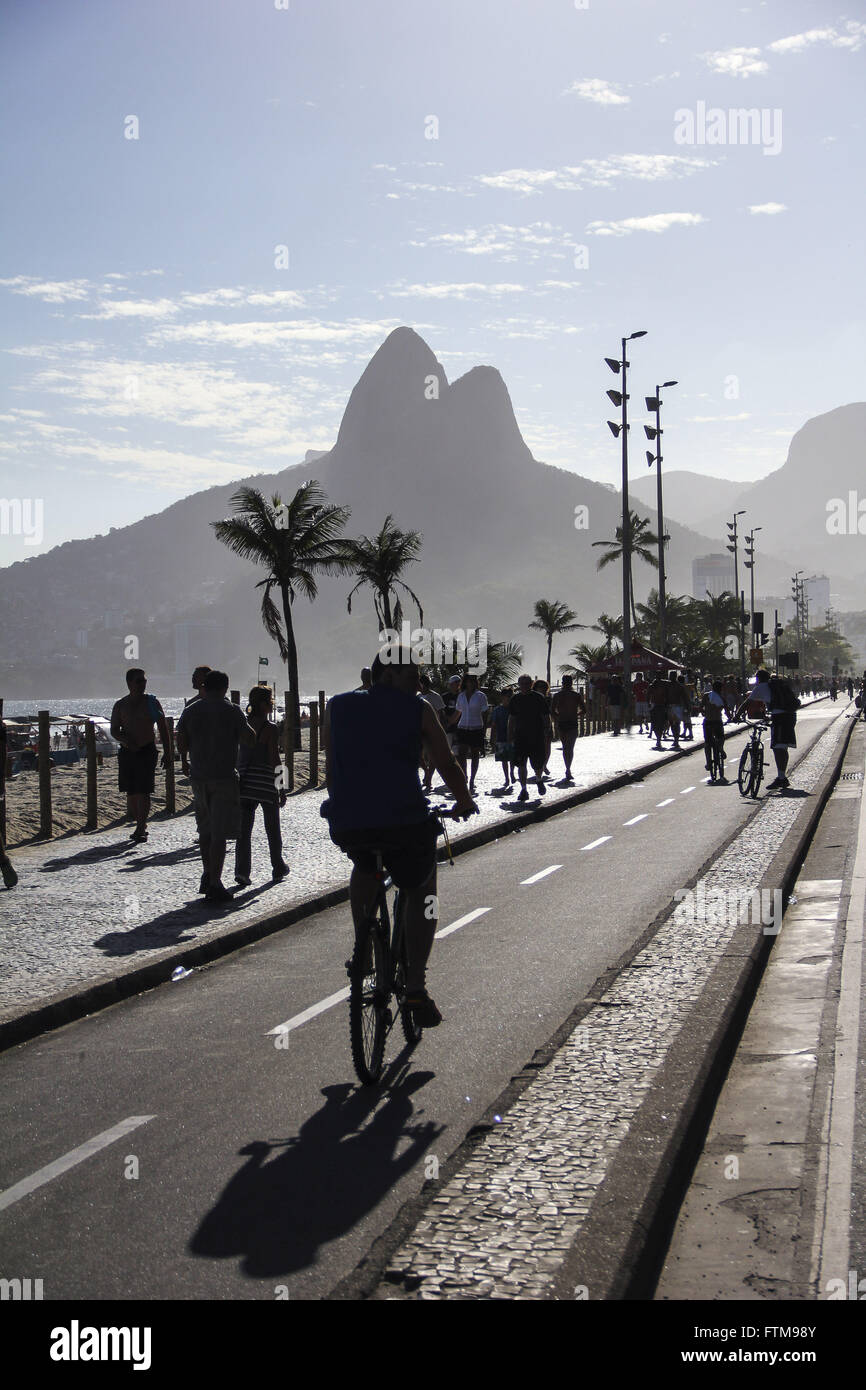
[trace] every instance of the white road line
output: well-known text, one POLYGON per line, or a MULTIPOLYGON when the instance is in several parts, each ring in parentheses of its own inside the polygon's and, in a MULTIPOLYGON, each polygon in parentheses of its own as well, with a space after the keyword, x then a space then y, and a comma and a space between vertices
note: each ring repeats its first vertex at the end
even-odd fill
POLYGON ((681 790, 681 795, 687 794, 695 789, 695 785, 693 785, 681 790))
POLYGON ((345 987, 283 1023, 270 1030, 267 1035, 274 1035, 290 1032, 349 997, 349 988, 345 987))
POLYGON ((474 910, 450 924, 446 927, 439 930, 435 935, 435 939, 440 939, 459 929, 480 917, 491 910, 488 906, 474 910))
POLYGON ((625 827, 633 825, 646 818, 649 813, 641 813, 623 824, 625 827))
POLYGON ((672 803, 674 799, 672 798, 668 798, 659 803, 657 803, 657 807, 663 807, 667 805, 672 803))
POLYGON ((581 847, 582 852, 593 849, 611 838, 608 834, 599 838, 581 847))
MULTIPOLYGON (((345 1000, 349 998, 349 987, 345 987, 291 1018, 287 1021, 269 1030, 267 1036, 286 1033, 294 1030, 345 1000)), ((444 937, 490 911, 490 908, 485 907, 474 910, 436 933, 436 939, 444 937)))
POLYGON ((521 886, 530 885, 535 883, 561 868, 562 864, 554 864, 536 873, 525 880, 521 881, 521 886))
POLYGON ((156 1117, 152 1115, 130 1117, 98 1135, 0 1193, 0 1210, 5 1209, 42 1186, 126 1135, 133 1130, 156 1117))

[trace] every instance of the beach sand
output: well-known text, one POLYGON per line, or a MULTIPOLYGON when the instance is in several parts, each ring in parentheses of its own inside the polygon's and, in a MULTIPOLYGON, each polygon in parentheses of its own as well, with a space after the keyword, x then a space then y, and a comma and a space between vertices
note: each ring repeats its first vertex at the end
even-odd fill
MULTIPOLYGON (((40 827, 39 780, 38 771, 25 771, 6 781, 6 844, 11 849, 38 840, 40 827)), ((85 762, 52 768, 51 774, 53 837, 84 832, 87 805, 85 762)), ((124 823, 126 816, 126 795, 118 790, 117 764, 115 758, 106 758, 103 767, 97 769, 97 799, 98 829, 124 823)), ((180 763, 175 763, 176 814, 192 814, 192 792, 190 782, 180 771, 180 763)), ((309 773, 308 732, 305 728, 302 732, 302 751, 295 754, 295 780, 296 794, 305 788, 309 773)), ((157 766, 154 791, 151 807, 151 818, 165 815, 165 770, 157 766)), ((319 751, 319 780, 324 782, 324 757, 319 751)))

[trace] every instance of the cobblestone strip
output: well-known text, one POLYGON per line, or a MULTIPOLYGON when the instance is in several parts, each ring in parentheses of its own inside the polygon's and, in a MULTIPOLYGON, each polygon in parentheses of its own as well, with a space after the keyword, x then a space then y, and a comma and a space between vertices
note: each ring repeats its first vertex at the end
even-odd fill
MULTIPOLYGON (((585 1221, 599 1187, 673 1041, 687 1020, 736 928, 715 893, 741 895, 753 892, 803 807, 801 798, 779 797, 770 799, 702 880, 706 905, 697 892, 683 901, 546 1066, 442 1190, 406 1242, 392 1255, 376 1298, 546 1298, 555 1275, 585 1221)), ((792 788, 809 791, 816 785, 846 732, 845 721, 836 721, 792 774, 792 788)), ((591 1288, 575 1295, 593 1297, 591 1288)))

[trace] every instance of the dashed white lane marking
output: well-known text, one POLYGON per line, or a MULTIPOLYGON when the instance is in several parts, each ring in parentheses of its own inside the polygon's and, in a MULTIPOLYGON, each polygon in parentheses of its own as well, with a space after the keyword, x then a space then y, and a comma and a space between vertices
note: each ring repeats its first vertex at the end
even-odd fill
POLYGON ((600 845, 611 838, 609 835, 607 836, 603 836, 581 847, 582 852, 583 851, 591 850, 600 845))
POLYGON ((657 807, 663 807, 667 805, 672 803, 674 799, 672 798, 668 798, 657 804, 657 807))
POLYGON ((487 907, 483 907, 474 910, 450 924, 446 927, 439 930, 436 934, 436 939, 440 939, 459 929, 490 911, 491 909, 487 907))
POLYGON ((285 1022, 268 1031, 268 1035, 287 1033, 295 1029, 349 997, 349 988, 345 987, 285 1022))
POLYGON ((0 1210, 5 1209, 42 1186, 121 1138, 136 1128, 152 1120, 154 1115, 130 1117, 98 1135, 0 1193, 0 1210))
POLYGON ((633 825, 646 818, 649 813, 642 813, 637 815, 623 824, 625 827, 633 825))
POLYGON ((682 795, 687 794, 692 791, 696 789, 694 785, 681 790, 680 794, 682 795))
MULTIPOLYGON (((294 1030, 348 998, 350 992, 349 987, 345 987, 291 1018, 287 1021, 269 1030, 267 1036, 286 1033, 294 1030)), ((435 938, 439 939, 457 930, 490 911, 487 906, 472 911, 436 933, 435 938)))
POLYGON ((530 885, 535 883, 561 868, 562 864, 554 864, 536 873, 525 880, 521 881, 521 886, 530 885))

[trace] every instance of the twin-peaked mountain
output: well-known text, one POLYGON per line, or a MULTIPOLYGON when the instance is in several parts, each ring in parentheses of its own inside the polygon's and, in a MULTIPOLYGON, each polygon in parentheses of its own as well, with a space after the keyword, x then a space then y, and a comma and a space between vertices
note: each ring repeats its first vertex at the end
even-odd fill
MULTIPOLYGON (((106 609, 120 611, 126 633, 142 631, 141 662, 156 671, 174 668, 174 624, 187 619, 218 618, 226 635, 219 658, 240 686, 252 679, 258 654, 268 653, 275 673, 276 653, 261 624, 255 583, 264 573, 233 555, 215 539, 210 523, 231 514, 231 495, 242 482, 287 499, 306 478, 317 477, 331 501, 352 508, 346 533, 373 535, 390 512, 400 527, 424 534, 420 560, 403 575, 422 600, 426 624, 452 628, 487 627, 492 639, 523 642, 532 668, 543 665, 543 638, 527 630, 536 598, 561 599, 577 611, 579 622, 591 624, 602 611, 620 612, 620 566, 598 569, 593 541, 611 539, 621 519, 620 497, 613 489, 535 460, 522 437, 504 381, 491 366, 477 366, 452 383, 426 342, 407 326, 393 331, 374 355, 349 398, 334 448, 274 475, 239 476, 238 482, 197 492, 151 517, 89 540, 71 542, 0 572, 0 625, 7 636, 0 657, 0 683, 7 698, 34 694, 32 664, 74 650, 75 632, 103 626, 106 609), (588 528, 575 529, 575 507, 587 508, 588 528)), ((372 601, 363 590, 346 610, 352 578, 324 578, 315 605, 299 597, 295 612, 303 689, 335 688, 357 679, 357 671, 376 651, 376 629, 372 601)), ((70 667, 55 658, 46 689, 72 695, 114 689, 125 666, 119 637, 99 646, 94 632, 88 645, 89 659, 70 667)), ((670 522, 669 591, 689 594, 693 556, 720 549, 720 542, 670 522)), ((639 600, 655 582, 656 571, 636 561, 635 580, 639 600)), ((569 645, 597 635, 579 631, 556 643, 553 660, 563 661, 569 645)), ((786 586, 787 566, 777 563, 774 582, 786 586)), ((618 477, 616 452, 612 445, 611 478, 618 477)), ((655 526, 655 510, 637 504, 655 526)), ((193 652, 195 660, 209 662, 210 652, 193 652)), ((774 563, 767 559, 764 574, 769 583, 774 563)))

